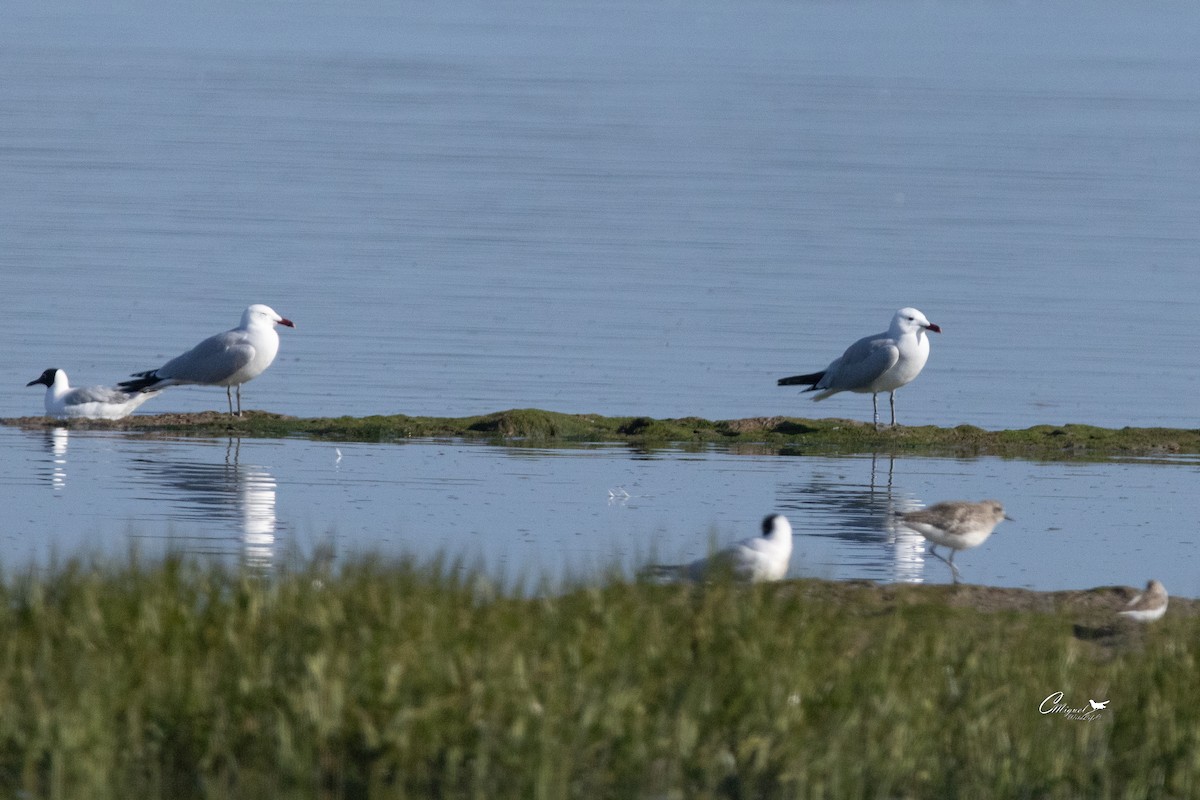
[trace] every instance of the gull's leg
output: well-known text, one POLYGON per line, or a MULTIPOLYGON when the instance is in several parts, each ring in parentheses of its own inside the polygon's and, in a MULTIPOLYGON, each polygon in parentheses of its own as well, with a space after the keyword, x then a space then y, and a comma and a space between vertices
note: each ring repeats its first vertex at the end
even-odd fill
POLYGON ((895 404, 895 392, 894 390, 889 393, 889 397, 891 410, 891 423, 892 427, 895 427, 897 423, 896 419, 895 404))
POLYGON ((872 393, 873 411, 873 416, 875 429, 878 430, 880 429, 879 423, 877 401, 877 393, 872 393))
POLYGON ((242 415, 241 403, 240 394, 240 388, 241 384, 238 384, 236 388, 237 400, 237 416, 240 418, 242 415))
POLYGON ((947 563, 951 567, 953 576, 953 583, 959 583, 960 574, 958 569, 953 562, 954 555, 958 552, 952 548, 950 557, 947 563))
POLYGON ((232 397, 230 392, 230 388, 231 387, 227 386, 227 400, 229 408, 229 414, 232 418, 233 414, 233 408, 232 397))

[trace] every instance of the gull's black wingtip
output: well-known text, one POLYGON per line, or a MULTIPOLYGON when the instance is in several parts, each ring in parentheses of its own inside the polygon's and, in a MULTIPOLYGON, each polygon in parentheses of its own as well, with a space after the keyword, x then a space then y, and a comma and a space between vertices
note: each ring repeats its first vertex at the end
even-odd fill
POLYGON ((122 381, 117 384, 118 388, 125 392, 130 394, 149 390, 160 381, 155 371, 149 371, 151 372, 137 373, 133 375, 133 380, 122 381))
POLYGON ((824 372, 820 372, 803 375, 799 375, 782 378, 778 380, 777 385, 780 386, 803 385, 814 386, 824 377, 824 372))

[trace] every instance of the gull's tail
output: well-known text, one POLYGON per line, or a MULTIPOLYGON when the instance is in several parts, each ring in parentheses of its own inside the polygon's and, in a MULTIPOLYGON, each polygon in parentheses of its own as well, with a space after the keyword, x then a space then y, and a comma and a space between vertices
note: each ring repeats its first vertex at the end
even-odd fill
POLYGON ((128 380, 120 382, 116 385, 123 391, 130 394, 140 392, 145 392, 152 391, 155 386, 162 381, 157 374, 157 369, 144 372, 132 374, 133 380, 128 380))
POLYGON ((800 375, 782 378, 778 380, 777 385, 781 386, 800 385, 806 385, 810 387, 807 391, 812 391, 816 389, 816 385, 823 379, 825 372, 823 371, 804 375, 800 375))

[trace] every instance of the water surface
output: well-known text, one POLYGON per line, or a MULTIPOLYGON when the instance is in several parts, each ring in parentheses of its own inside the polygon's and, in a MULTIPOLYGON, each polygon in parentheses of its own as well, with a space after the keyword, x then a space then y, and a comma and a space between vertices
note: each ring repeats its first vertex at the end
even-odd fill
MULTIPOLYGON (((845 395, 815 406, 775 378, 822 367, 856 337, 882 330, 896 307, 915 304, 943 328, 925 375, 899 395, 901 422, 1005 428, 1045 423, 1194 426, 1194 298, 1199 295, 1200 55, 1193 44, 1200 8, 1178 3, 685 2, 339 3, 14 3, 0 28, 0 216, 0 267, 6 277, 0 417, 36 413, 40 398, 22 385, 52 365, 84 383, 106 383, 159 364, 207 335, 234 325, 249 302, 266 302, 297 321, 274 368, 246 389, 248 406, 297 415, 394 413, 464 415, 528 406, 571 412, 727 418, 780 413, 870 418, 867 398, 845 395)), ((145 406, 146 412, 220 408, 220 390, 177 389, 145 406)))
POLYGON ((1200 569, 1190 528, 1199 462, 1035 463, 988 458, 784 457, 752 448, 642 451, 624 446, 548 449, 423 440, 397 444, 337 444, 296 440, 179 440, 60 430, 42 433, 0 428, 0 440, 11 457, 0 462, 9 492, 9 520, 4 537, 5 564, 47 564, 55 558, 184 552, 267 569, 320 556, 341 560, 363 554, 460 558, 492 575, 536 585, 539 580, 596 579, 612 568, 630 574, 645 563, 686 561, 705 555, 711 547, 756 534, 762 516, 777 510, 790 516, 796 535, 791 575, 891 582, 948 582, 951 575, 944 564, 928 556, 923 539, 892 524, 891 513, 946 499, 1000 497, 1015 522, 1005 522, 985 544, 956 558, 967 582, 1048 590, 1118 584, 1139 585, 1156 576, 1178 595, 1200 596, 1200 569))

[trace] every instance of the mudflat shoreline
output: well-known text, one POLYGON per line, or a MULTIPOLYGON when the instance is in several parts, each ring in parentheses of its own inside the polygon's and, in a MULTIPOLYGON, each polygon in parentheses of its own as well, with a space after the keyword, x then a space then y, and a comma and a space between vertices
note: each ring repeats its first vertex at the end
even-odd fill
POLYGON ((29 429, 109 430, 173 436, 305 437, 322 440, 387 442, 415 438, 464 438, 501 443, 529 442, 570 445, 611 443, 693 445, 721 444, 762 447, 795 454, 806 452, 876 453, 1052 459, 1167 458, 1200 454, 1200 429, 1147 428, 1127 427, 1116 429, 1074 424, 1040 425, 1024 429, 992 431, 965 425, 955 427, 907 426, 877 430, 868 422, 834 418, 758 417, 715 421, 692 417, 662 419, 562 413, 537 409, 515 409, 468 417, 428 417, 397 414, 356 417, 294 417, 250 410, 238 419, 216 411, 182 414, 136 415, 120 420, 55 420, 40 416, 0 419, 2 424, 29 429))

